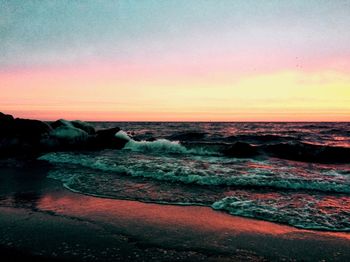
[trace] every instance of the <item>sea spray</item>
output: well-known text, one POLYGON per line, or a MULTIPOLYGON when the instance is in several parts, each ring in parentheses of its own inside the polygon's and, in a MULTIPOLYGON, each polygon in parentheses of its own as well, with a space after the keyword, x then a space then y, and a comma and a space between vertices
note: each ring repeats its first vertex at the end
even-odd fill
POLYGON ((135 152, 154 153, 163 153, 186 154, 210 155, 219 155, 219 153, 202 147, 188 149, 178 141, 172 141, 165 139, 158 139, 154 141, 136 141, 129 136, 125 131, 119 131, 115 136, 121 139, 127 140, 128 141, 123 149, 126 150, 130 150, 135 152))
POLYGON ((305 229, 311 229, 335 231, 350 231, 350 197, 342 196, 332 196, 312 194, 301 194, 275 193, 265 194, 243 193, 221 199, 212 204, 212 209, 226 211, 230 214, 259 219, 286 224, 305 229))

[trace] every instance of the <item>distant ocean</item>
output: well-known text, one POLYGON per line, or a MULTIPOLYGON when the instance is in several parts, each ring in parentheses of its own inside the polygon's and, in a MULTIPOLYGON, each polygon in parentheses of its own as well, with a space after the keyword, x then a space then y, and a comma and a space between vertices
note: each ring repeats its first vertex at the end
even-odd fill
POLYGON ((217 210, 240 216, 255 218, 294 226, 300 228, 337 231, 350 231, 350 163, 345 161, 336 161, 338 156, 324 154, 329 146, 344 149, 340 152, 350 152, 350 123, 236 123, 122 122, 99 122, 93 124, 98 129, 118 126, 123 130, 116 135, 126 137, 130 140, 122 150, 63 152, 50 153, 40 157, 54 164, 55 168, 50 171, 49 177, 62 181, 63 185, 74 192, 108 198, 130 199, 148 202, 177 204, 182 205, 205 205, 217 210), (221 148, 237 142, 241 142, 259 149, 268 146, 275 146, 276 150, 283 149, 285 154, 266 155, 262 153, 249 157, 240 158, 223 155, 221 148), (315 145, 319 153, 313 155, 312 148, 305 151, 304 145, 315 145))

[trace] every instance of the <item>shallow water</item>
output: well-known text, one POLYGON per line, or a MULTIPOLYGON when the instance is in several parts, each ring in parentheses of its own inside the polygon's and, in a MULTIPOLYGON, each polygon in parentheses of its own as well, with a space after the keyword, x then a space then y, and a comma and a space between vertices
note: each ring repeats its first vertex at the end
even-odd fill
POLYGON ((326 163, 293 161, 261 154, 254 158, 236 158, 224 156, 220 150, 221 146, 240 141, 256 146, 274 145, 284 143, 304 143, 325 146, 350 148, 350 123, 95 123, 97 128, 119 126, 132 137, 123 150, 108 150, 97 152, 60 152, 47 154, 40 158, 55 164, 55 169, 50 172, 50 177, 61 180, 66 188, 76 192, 110 198, 133 199, 151 202, 179 204, 205 205, 237 215, 250 217, 287 224, 302 228, 337 231, 350 231, 350 163, 326 163))

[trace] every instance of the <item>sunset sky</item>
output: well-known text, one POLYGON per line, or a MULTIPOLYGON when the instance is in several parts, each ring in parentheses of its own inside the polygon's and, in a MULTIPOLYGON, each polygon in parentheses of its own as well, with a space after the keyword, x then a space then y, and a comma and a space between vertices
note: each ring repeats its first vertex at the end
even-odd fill
POLYGON ((0 0, 0 111, 21 117, 51 120, 59 118, 89 120, 144 121, 350 121, 350 1, 334 0, 283 1, 223 0, 126 1, 62 1, 10 1, 0 0))

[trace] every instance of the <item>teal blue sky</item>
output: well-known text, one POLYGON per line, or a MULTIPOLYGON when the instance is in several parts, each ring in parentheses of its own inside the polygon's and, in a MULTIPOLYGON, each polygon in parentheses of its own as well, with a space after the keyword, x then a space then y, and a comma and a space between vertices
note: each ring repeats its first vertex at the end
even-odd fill
POLYGON ((8 67, 81 63, 93 59, 127 61, 150 60, 161 63, 173 59, 187 61, 199 59, 203 57, 209 58, 225 57, 226 53, 232 56, 247 53, 283 54, 285 56, 295 56, 307 59, 318 59, 323 57, 350 56, 350 1, 339 0, 281 1, 262 1, 255 0, 233 1, 226 0, 216 1, 212 0, 136 1, 32 1, 0 0, 0 66, 4 68, 8 67))

